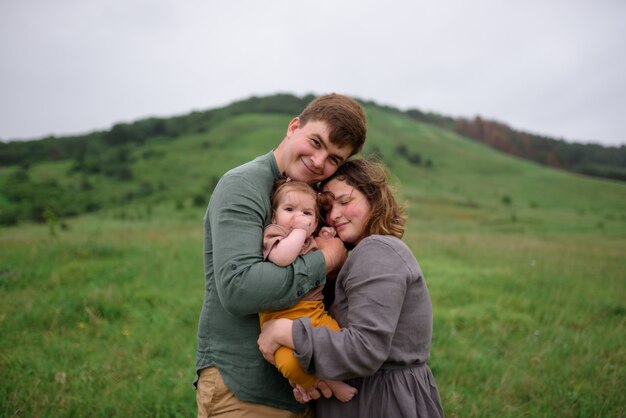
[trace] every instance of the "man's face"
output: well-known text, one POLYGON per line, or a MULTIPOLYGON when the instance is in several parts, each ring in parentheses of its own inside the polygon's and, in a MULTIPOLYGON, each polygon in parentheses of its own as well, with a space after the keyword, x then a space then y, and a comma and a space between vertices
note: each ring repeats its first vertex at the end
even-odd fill
POLYGON ((294 118, 288 128, 285 146, 282 153, 283 170, 288 177, 312 184, 325 179, 334 173, 337 169, 350 155, 353 149, 349 146, 340 147, 330 142, 328 125, 322 121, 310 121, 301 127, 299 118, 294 118))

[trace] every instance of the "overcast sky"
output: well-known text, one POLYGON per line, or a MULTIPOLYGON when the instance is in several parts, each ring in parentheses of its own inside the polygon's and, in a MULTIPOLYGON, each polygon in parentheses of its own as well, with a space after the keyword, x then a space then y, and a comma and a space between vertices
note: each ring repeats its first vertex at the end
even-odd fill
POLYGON ((626 143, 626 0, 430 0, 426 1, 318 0, 314 1, 286 0, 1 0, 0 5, 0 138, 5 140, 82 133, 150 116, 170 116, 222 106, 250 96, 286 92, 298 95, 339 92, 403 109, 415 108, 447 115, 495 119, 518 129, 575 141, 617 145, 626 143))

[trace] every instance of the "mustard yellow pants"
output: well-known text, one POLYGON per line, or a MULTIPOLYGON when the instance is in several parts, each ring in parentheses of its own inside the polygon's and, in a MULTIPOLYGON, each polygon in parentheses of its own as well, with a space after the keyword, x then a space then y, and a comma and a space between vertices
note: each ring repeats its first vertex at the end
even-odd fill
MULTIPOLYGON (((308 316, 313 327, 325 326, 334 331, 341 330, 338 324, 328 313, 324 307, 323 301, 310 301, 304 300, 289 308, 281 310, 259 313, 261 327, 267 321, 280 318, 295 319, 308 316)), ((318 379, 314 376, 306 373, 302 368, 296 358, 291 348, 282 346, 275 352, 275 360, 276 366, 283 376, 293 382, 298 384, 304 388, 308 388, 315 385, 318 379)))

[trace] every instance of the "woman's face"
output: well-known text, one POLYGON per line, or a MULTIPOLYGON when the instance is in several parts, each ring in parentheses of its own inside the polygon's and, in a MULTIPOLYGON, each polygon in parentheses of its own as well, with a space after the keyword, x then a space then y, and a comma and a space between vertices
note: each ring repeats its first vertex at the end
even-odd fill
POLYGON ((340 239, 345 242, 355 244, 365 237, 365 224, 371 209, 371 205, 365 196, 358 190, 346 182, 342 180, 333 179, 324 186, 324 192, 329 192, 333 198, 331 201, 332 205, 330 210, 326 213, 326 220, 327 224, 335 228, 340 239))

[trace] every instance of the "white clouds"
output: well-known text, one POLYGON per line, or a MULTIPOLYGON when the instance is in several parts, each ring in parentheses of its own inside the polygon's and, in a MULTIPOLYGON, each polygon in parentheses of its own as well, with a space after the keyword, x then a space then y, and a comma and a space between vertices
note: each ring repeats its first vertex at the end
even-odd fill
POLYGON ((24 0, 1 3, 0 12, 0 137, 35 137, 53 133, 62 134, 109 127, 115 122, 158 114, 164 116, 223 105, 253 94, 342 92, 402 108, 415 107, 457 116, 480 115, 505 122, 517 128, 575 140, 626 143, 618 118, 626 109, 626 63, 624 56, 626 6, 621 1, 609 0, 594 2, 554 0, 517 3, 489 0, 466 2, 460 0, 420 1, 296 1, 276 0, 265 2, 245 0, 223 1, 79 1, 64 0, 48 2, 24 0))

